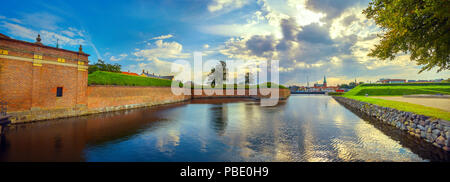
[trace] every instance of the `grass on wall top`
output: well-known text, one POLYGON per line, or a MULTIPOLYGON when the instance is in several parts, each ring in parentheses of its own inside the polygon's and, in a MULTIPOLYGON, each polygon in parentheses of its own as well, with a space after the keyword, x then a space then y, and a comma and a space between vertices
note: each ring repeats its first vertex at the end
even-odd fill
POLYGON ((450 121, 450 112, 445 111, 440 109, 429 107, 421 105, 404 102, 388 100, 381 99, 361 96, 344 96, 344 97, 364 102, 374 104, 379 106, 393 108, 402 111, 410 112, 414 113, 431 117, 443 119, 449 121, 450 121))
POLYGON ((170 87, 172 82, 171 80, 161 79, 155 78, 151 78, 139 76, 126 75, 121 73, 117 73, 100 71, 95 72, 88 75, 88 84, 91 85, 110 85, 131 86, 157 86, 170 87))
POLYGON ((364 96, 366 93, 370 96, 400 96, 404 95, 425 94, 439 94, 450 95, 450 85, 434 84, 425 85, 419 84, 405 84, 403 85, 399 84, 387 85, 389 84, 377 85, 368 85, 364 84, 356 87, 345 93, 345 96, 364 96))

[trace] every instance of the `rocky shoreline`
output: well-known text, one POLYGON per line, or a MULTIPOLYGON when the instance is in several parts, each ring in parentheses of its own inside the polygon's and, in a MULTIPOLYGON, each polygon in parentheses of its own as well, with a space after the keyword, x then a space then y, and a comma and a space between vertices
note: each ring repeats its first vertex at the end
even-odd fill
POLYGON ((343 97, 336 96, 332 96, 336 101, 351 108, 353 108, 372 117, 378 121, 391 125, 412 135, 425 141, 433 144, 433 146, 440 148, 446 151, 450 151, 450 122, 446 120, 438 119, 416 114, 410 112, 400 111, 392 108, 384 107, 351 99, 343 97))

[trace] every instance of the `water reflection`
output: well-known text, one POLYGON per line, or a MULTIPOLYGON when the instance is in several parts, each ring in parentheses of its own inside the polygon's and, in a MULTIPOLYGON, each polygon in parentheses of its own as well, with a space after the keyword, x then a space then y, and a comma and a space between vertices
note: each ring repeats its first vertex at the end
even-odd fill
POLYGON ((449 154, 391 127, 374 122, 359 113, 348 110, 328 96, 292 96, 287 100, 274 107, 261 107, 257 101, 237 99, 216 99, 194 100, 190 102, 151 108, 147 108, 107 113, 82 117, 55 120, 30 124, 18 125, 10 129, 5 136, 1 138, 0 149, 0 161, 449 161, 449 154))
POLYGON ((217 133, 219 135, 223 135, 225 131, 227 125, 228 119, 228 105, 226 104, 212 104, 210 108, 209 107, 210 112, 208 113, 210 118, 210 122, 212 126, 212 130, 213 128, 217 133))

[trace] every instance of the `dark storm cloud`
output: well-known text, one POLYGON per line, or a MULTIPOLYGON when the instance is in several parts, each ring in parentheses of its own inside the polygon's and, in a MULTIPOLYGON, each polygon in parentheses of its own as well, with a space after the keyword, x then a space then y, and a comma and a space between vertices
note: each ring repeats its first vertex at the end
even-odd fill
POLYGON ((295 19, 293 18, 289 18, 291 19, 283 19, 280 24, 284 40, 294 40, 296 39, 296 35, 298 32, 299 28, 297 24, 295 19))
POLYGON ((326 13, 327 15, 326 19, 335 19, 333 18, 340 16, 343 11, 352 6, 358 3, 363 2, 365 2, 362 0, 308 0, 306 4, 307 8, 326 13))
POLYGON ((358 20, 358 18, 353 14, 351 15, 350 15, 346 17, 342 20, 342 24, 346 26, 348 26, 352 24, 350 23, 354 23, 353 22, 358 20))
POLYGON ((328 27, 324 26, 321 26, 316 23, 315 23, 302 27, 302 30, 298 33, 297 38, 299 40, 301 40, 306 41, 311 43, 315 43, 332 44, 333 42, 331 38, 330 37, 328 27))
POLYGON ((269 36, 255 35, 256 36, 252 36, 246 43, 246 46, 253 54, 258 56, 265 57, 269 54, 271 55, 271 52, 275 51, 276 40, 275 39, 273 36, 269 36))

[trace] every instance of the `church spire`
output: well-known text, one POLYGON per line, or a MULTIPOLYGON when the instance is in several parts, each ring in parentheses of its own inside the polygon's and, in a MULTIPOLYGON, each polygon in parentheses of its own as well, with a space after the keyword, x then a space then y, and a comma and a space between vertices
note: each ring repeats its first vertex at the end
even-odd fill
POLYGON ((324 87, 328 87, 327 86, 326 76, 324 74, 324 78, 323 85, 324 87))

